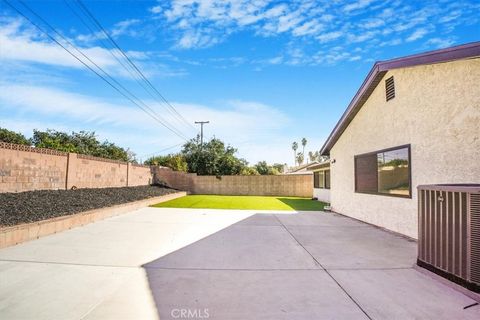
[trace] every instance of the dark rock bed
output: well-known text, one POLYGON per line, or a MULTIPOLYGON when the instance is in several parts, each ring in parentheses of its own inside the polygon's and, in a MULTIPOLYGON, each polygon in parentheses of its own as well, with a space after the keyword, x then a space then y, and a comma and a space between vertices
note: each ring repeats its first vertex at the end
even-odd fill
POLYGON ((23 223, 33 222, 61 216, 74 214, 79 212, 111 206, 168 194, 177 192, 177 190, 156 186, 139 186, 135 187, 131 187, 88 189, 66 190, 51 190, 33 191, 17 193, 0 193, 0 227, 11 226, 23 223))

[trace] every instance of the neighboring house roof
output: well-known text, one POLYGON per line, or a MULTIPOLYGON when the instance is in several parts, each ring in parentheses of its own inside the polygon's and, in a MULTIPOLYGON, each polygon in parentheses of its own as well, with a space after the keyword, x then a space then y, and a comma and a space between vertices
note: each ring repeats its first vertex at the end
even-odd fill
POLYGON ((328 155, 331 149, 345 130, 387 72, 392 69, 402 68, 422 65, 439 63, 462 59, 480 57, 480 42, 474 42, 468 44, 427 52, 389 60, 376 62, 368 74, 366 78, 331 133, 320 151, 320 155, 328 155))
POLYGON ((321 163, 318 163, 307 168, 308 171, 313 171, 321 169, 329 168, 330 166, 330 162, 329 160, 321 163))
POLYGON ((293 168, 288 172, 285 174, 300 174, 311 173, 306 171, 308 170, 307 169, 312 166, 317 164, 319 163, 315 161, 315 162, 310 163, 298 166, 293 168))

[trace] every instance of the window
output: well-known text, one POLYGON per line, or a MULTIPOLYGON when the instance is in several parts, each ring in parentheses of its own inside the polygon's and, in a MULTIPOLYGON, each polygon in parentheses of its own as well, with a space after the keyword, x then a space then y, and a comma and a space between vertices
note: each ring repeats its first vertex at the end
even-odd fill
POLYGON ((394 79, 392 75, 390 78, 386 79, 385 83, 386 93, 386 101, 388 101, 394 98, 395 96, 395 88, 394 79))
POLYGON ((330 189, 330 170, 327 170, 323 171, 318 171, 313 173, 314 175, 314 188, 326 189, 330 189))
POLYGON ((355 192, 405 197, 411 198, 411 174, 410 151, 410 146, 408 145, 383 150, 366 154, 355 156, 355 192))
POLYGON ((325 189, 330 189, 330 170, 326 170, 325 173, 325 189))

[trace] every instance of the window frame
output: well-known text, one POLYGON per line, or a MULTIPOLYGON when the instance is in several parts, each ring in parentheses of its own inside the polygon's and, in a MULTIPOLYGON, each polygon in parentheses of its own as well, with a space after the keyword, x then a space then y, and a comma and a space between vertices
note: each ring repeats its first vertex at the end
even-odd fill
POLYGON ((330 180, 327 188, 327 176, 326 172, 328 171, 330 177, 330 169, 326 169, 324 170, 318 170, 313 172, 314 178, 314 186, 313 184, 314 189, 323 189, 330 190, 330 180), (318 176, 318 185, 317 187, 315 182, 317 181, 316 177, 315 179, 316 174, 318 176))
MULTIPOLYGON (((378 195, 391 197, 404 198, 412 199, 413 196, 412 191, 412 175, 411 152, 411 144, 402 145, 393 147, 379 150, 371 152, 360 154, 354 156, 354 189, 355 193, 378 195), (405 195, 384 193, 378 192, 378 185, 376 192, 364 191, 358 191, 357 184, 358 186, 357 175, 357 166, 356 164, 357 158, 368 156, 377 155, 380 153, 398 150, 400 149, 407 149, 408 153, 408 163, 409 185, 409 195, 405 195)), ((378 167, 377 169, 377 186, 378 184, 378 167)))
POLYGON ((325 171, 324 169, 324 189, 329 190, 331 189, 331 173, 330 169, 326 169, 325 171), (328 173, 328 185, 327 182, 327 171, 328 173))
POLYGON ((313 187, 315 189, 319 189, 319 181, 320 179, 319 172, 315 171, 314 173, 313 171, 313 176, 314 180, 313 187))

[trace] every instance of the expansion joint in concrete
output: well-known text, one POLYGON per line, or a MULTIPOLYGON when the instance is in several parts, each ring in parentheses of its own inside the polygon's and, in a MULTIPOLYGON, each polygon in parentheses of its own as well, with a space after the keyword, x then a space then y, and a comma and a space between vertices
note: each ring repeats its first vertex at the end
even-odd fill
POLYGON ((325 272, 338 286, 349 298, 365 315, 368 319, 372 320, 372 319, 368 314, 360 305, 347 291, 333 276, 313 255, 292 233, 279 218, 275 215, 274 216, 281 225, 286 230, 299 246, 301 246, 309 256, 313 259, 316 264, 322 268, 325 272))

